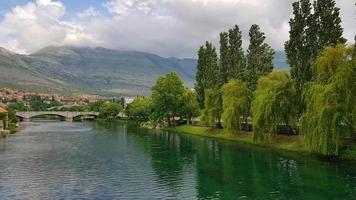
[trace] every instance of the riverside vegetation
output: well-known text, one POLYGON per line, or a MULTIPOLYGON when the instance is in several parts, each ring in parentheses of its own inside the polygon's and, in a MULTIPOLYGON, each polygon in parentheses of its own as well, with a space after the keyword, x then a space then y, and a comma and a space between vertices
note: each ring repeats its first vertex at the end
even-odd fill
MULTIPOLYGON (((265 42, 266 38, 258 25, 252 25, 249 31, 250 42, 246 55, 242 45, 242 33, 237 25, 227 31, 220 33, 220 42, 219 57, 216 49, 211 42, 207 42, 199 48, 195 89, 185 88, 181 79, 177 73, 172 72, 160 77, 152 89, 152 95, 148 97, 138 98, 124 109, 120 102, 109 102, 99 101, 90 106, 67 108, 67 110, 100 112, 99 119, 113 119, 123 110, 128 118, 140 122, 143 126, 164 128, 175 131, 192 134, 239 141, 247 143, 293 151, 314 153, 321 155, 343 158, 356 159, 356 135, 355 131, 356 107, 356 79, 356 46, 348 44, 342 36, 343 31, 339 11, 334 0, 318 0, 311 4, 309 0, 301 0, 293 3, 293 18, 289 21, 290 26, 289 39, 285 44, 287 58, 291 68, 290 72, 284 71, 275 71, 273 62, 274 50, 265 42), (199 121, 199 126, 192 126, 193 122, 199 121)), ((30 106, 41 107, 37 101, 30 106)))
POLYGON ((334 0, 316 0, 313 4, 308 0, 301 0, 293 3, 293 18, 289 21, 290 26, 289 39, 285 44, 287 58, 291 68, 290 72, 284 71, 274 71, 273 61, 274 51, 265 41, 265 35, 256 24, 252 25, 249 32, 250 41, 246 56, 242 46, 242 33, 237 25, 225 32, 220 33, 220 56, 217 55, 216 49, 209 41, 198 50, 198 59, 195 90, 184 88, 182 81, 176 73, 170 73, 159 78, 156 84, 152 89, 152 97, 138 98, 124 110, 129 118, 154 127, 163 127, 179 132, 233 140, 275 148, 293 151, 314 153, 321 155, 343 158, 356 159, 356 135, 355 130, 356 108, 356 80, 356 46, 348 44, 342 35, 341 19, 334 0), (200 120, 200 126, 189 125, 197 116, 200 120), (177 126, 184 123, 188 125, 177 126))

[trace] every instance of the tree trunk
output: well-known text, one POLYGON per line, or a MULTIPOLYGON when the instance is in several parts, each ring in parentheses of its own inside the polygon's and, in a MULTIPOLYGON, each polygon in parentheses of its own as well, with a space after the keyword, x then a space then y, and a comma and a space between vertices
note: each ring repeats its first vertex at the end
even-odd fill
POLYGON ((218 129, 222 128, 221 120, 222 119, 218 118, 216 123, 215 124, 215 128, 219 128, 218 129))
POLYGON ((248 122, 248 117, 245 116, 244 118, 245 124, 245 131, 248 132, 249 131, 248 122))

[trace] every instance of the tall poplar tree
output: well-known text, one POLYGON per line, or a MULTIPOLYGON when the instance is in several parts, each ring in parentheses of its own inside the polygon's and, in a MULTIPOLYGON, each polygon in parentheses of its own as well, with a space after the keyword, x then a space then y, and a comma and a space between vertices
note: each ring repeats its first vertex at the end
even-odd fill
POLYGON ((197 92, 197 98, 200 108, 204 108, 204 99, 205 93, 203 92, 207 89, 215 88, 218 83, 219 79, 219 72, 218 57, 216 53, 216 48, 210 42, 206 42, 205 46, 200 47, 199 51, 198 52, 198 61, 196 77, 196 83, 195 88, 197 92))
POLYGON ((343 29, 341 25, 340 9, 336 7, 335 0, 315 0, 313 6, 314 10, 314 14, 317 28, 318 42, 318 54, 324 47, 331 46, 335 46, 340 43, 346 43, 346 39, 342 37, 343 33, 343 29))
POLYGON ((230 57, 229 61, 228 76, 228 80, 242 78, 242 74, 245 68, 246 62, 245 56, 244 53, 242 46, 242 34, 238 26, 236 24, 235 27, 229 30, 229 57, 230 57))
POLYGON ((221 33, 220 34, 220 79, 221 83, 220 84, 222 85, 228 82, 229 80, 229 58, 229 35, 227 32, 223 32, 221 33))
POLYGON ((249 31, 250 43, 247 52, 247 65, 244 79, 247 83, 248 87, 250 91, 254 91, 256 87, 257 81, 260 77, 266 75, 272 71, 274 66, 273 61, 274 55, 274 51, 265 41, 266 38, 264 33, 260 29, 259 25, 253 24, 249 31))
POLYGON ((290 26, 290 30, 289 32, 290 38, 285 44, 285 49, 287 57, 288 62, 291 68, 291 75, 294 80, 298 97, 299 97, 299 104, 301 104, 302 89, 307 82, 311 81, 312 77, 312 60, 313 60, 311 51, 315 45, 315 39, 312 41, 308 40, 308 38, 315 38, 315 29, 313 32, 312 29, 314 28, 313 23, 313 16, 311 12, 312 7, 309 0, 301 0, 293 3, 293 18, 289 22, 290 26))
POLYGON ((302 94, 305 88, 305 84, 311 81, 315 78, 313 74, 312 66, 313 66, 316 58, 323 49, 328 46, 334 46, 340 43, 344 43, 347 41, 342 37, 343 31, 341 24, 341 20, 339 12, 339 8, 335 7, 335 0, 317 0, 313 2, 313 8, 309 0, 301 0, 293 3, 293 17, 290 21, 290 39, 285 44, 285 49, 287 56, 287 60, 291 67, 291 75, 295 82, 297 93, 299 98, 300 112, 305 108, 302 98, 302 94))

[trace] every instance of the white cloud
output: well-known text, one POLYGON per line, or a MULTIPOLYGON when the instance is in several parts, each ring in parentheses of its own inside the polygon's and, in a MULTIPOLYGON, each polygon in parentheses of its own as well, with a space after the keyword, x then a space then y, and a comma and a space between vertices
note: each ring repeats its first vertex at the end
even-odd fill
POLYGON ((61 19, 65 13, 65 7, 61 2, 49 0, 38 0, 34 3, 30 2, 23 6, 16 6, 9 12, 5 14, 4 18, 0 23, 0 27, 2 27, 2 31, 0 33, 0 45, 8 48, 11 50, 24 53, 32 52, 49 45, 56 45, 82 43, 78 41, 87 41, 90 37, 85 35, 83 28, 79 25, 72 22, 63 21, 61 19))
MULTIPOLYGON (((65 6, 58 0, 37 0, 36 2, 16 7, 4 15, 4 19, 0 23, 2 29, 0 33, 0 45, 21 52, 33 52, 47 45, 56 44, 60 45, 69 44, 83 46, 102 46, 108 48, 147 51, 166 56, 194 57, 199 46, 207 40, 212 41, 218 46, 218 33, 227 30, 236 24, 239 25, 244 35, 244 46, 248 46, 248 31, 251 25, 255 23, 260 25, 262 30, 266 33, 268 43, 277 50, 283 50, 283 44, 288 38, 289 27, 288 22, 292 14, 291 5, 294 0, 166 0, 112 0, 102 4, 111 15, 107 16, 100 14, 93 6, 74 15, 70 20, 64 20, 65 6)), ((337 0, 337 4, 341 9, 341 14, 346 37, 352 41, 355 34, 355 8, 353 0, 337 0)))
POLYGON ((101 15, 96 11, 97 10, 93 7, 90 7, 82 12, 80 12, 76 14, 78 18, 82 19, 92 17, 97 17, 101 15))
POLYGON ((116 14, 122 16, 127 16, 134 12, 138 12, 136 11, 142 12, 146 14, 148 14, 152 11, 154 7, 158 5, 158 3, 162 2, 162 0, 114 0, 116 1, 112 1, 105 3, 104 2, 104 7, 106 7, 111 13, 116 14))

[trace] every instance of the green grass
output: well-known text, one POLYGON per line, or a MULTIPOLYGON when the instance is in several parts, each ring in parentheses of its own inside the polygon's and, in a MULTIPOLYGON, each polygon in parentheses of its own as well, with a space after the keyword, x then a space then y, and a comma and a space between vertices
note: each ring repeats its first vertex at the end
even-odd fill
MULTIPOLYGON (((252 136, 252 132, 242 132, 234 133, 228 132, 222 129, 216 129, 205 127, 185 125, 174 127, 164 129, 173 132, 187 134, 206 137, 221 139, 227 140, 234 141, 246 144, 255 145, 262 147, 291 152, 296 152, 302 154, 306 154, 315 155, 308 151, 305 145, 303 136, 295 136, 279 135, 275 138, 273 142, 269 143, 261 143, 257 144, 253 142, 252 136)), ((352 145, 348 145, 348 148, 344 150, 340 153, 339 159, 352 160, 356 160, 356 145, 353 143, 352 145)))

